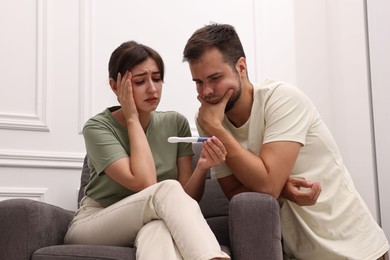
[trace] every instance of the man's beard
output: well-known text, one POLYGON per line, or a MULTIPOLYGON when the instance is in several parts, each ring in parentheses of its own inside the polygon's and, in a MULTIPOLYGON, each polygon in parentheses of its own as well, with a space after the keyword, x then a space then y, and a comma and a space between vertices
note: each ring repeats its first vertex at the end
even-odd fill
POLYGON ((228 101, 225 108, 225 113, 226 113, 232 109, 240 97, 241 95, 242 89, 242 85, 240 81, 239 82, 239 87, 237 93, 233 94, 228 101))

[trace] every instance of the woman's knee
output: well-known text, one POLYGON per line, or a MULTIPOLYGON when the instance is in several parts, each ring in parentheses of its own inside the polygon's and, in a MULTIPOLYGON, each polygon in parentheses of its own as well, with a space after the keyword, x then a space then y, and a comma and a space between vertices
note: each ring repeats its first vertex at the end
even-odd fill
POLYGON ((180 198, 184 199, 191 198, 184 190, 180 183, 178 181, 174 180, 165 180, 161 182, 160 181, 158 189, 156 191, 155 195, 157 195, 157 197, 164 197, 165 200, 169 200, 171 199, 175 201, 176 201, 176 199, 180 198))
POLYGON ((169 190, 176 193, 181 193, 185 192, 183 188, 180 183, 176 180, 174 180, 168 179, 170 180, 165 180, 160 182, 160 187, 159 189, 165 190, 169 190))

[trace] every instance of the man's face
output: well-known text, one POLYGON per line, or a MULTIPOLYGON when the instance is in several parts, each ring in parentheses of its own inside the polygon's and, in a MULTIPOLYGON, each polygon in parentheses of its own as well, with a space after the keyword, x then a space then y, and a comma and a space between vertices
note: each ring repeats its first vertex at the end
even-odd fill
POLYGON ((203 54, 198 60, 190 62, 189 65, 193 80, 196 84, 198 94, 207 102, 211 104, 219 103, 222 98, 230 88, 234 90, 233 94, 227 104, 225 110, 227 112, 234 107, 234 105, 240 96, 242 87, 240 78, 236 70, 233 69, 230 64, 225 62, 221 53, 216 49, 211 49, 203 54))

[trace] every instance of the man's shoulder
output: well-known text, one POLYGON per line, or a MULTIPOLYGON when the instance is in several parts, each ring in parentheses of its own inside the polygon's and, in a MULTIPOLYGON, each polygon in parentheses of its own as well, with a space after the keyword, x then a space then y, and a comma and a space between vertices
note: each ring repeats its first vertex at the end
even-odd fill
POLYGON ((272 90, 279 87, 284 87, 288 88, 295 87, 291 84, 283 81, 270 79, 267 79, 262 82, 254 84, 254 89, 259 90, 265 91, 272 90))
POLYGON ((270 96, 276 93, 283 94, 291 95, 294 93, 301 93, 301 92, 295 85, 282 81, 268 79, 260 83, 254 85, 254 91, 255 95, 270 96))

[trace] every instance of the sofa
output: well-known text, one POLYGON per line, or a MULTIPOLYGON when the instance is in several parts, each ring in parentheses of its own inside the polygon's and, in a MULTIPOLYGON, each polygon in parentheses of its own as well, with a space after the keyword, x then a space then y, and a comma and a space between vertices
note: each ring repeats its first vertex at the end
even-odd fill
MULTIPOLYGON (((0 202, 0 260, 50 260, 59 259, 63 260, 108 259, 135 260, 135 249, 131 247, 101 246, 89 245, 66 245, 62 243, 69 224, 73 217, 74 212, 47 203, 26 199, 9 199, 0 202)), ((283 259, 279 212, 279 206, 276 200, 269 195, 249 192, 235 195, 230 202, 225 197, 217 181, 208 177, 206 181, 206 187, 202 198, 199 203, 203 214, 219 242, 222 249, 235 260, 262 260, 283 259)), ((89 171, 85 158, 81 176, 80 191, 78 198, 79 202, 84 195, 84 188, 88 181, 89 171)), ((194 165, 199 157, 200 145, 194 145, 194 165)))

